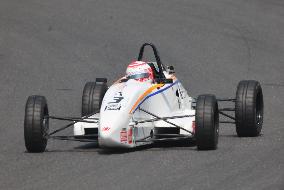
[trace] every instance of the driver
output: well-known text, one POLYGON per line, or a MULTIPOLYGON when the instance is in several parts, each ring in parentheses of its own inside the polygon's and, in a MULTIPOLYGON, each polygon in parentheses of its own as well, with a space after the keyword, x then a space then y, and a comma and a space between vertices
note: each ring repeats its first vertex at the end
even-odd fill
POLYGON ((131 62, 130 66, 129 64, 126 71, 126 78, 131 79, 135 79, 136 81, 143 82, 153 82, 154 76, 152 68, 145 62, 141 61, 133 61, 135 62, 131 62))

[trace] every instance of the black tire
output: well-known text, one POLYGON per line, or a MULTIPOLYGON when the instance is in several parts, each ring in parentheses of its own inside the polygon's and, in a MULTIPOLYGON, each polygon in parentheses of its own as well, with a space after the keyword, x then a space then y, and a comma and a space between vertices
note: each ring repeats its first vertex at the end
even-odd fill
POLYGON ((45 97, 41 96, 33 95, 35 96, 29 96, 27 101, 26 104, 25 110, 24 129, 24 133, 25 145, 28 152, 44 152, 46 148, 47 142, 47 136, 49 128, 48 118, 45 118, 45 116, 48 116, 48 109, 47 102, 45 97))
POLYGON ((250 80, 243 80, 245 81, 240 81, 237 88, 236 97, 235 109, 236 109, 235 115, 236 119, 236 131, 238 136, 241 137, 252 137, 259 136, 260 133, 262 128, 263 120, 263 109, 264 107, 263 102, 263 98, 262 89, 260 84, 258 81, 250 80))
POLYGON ((84 116, 93 114, 99 112, 103 98, 107 90, 108 89, 107 84, 105 81, 101 82, 95 81, 97 82, 87 82, 84 88, 82 98, 82 106, 81 115, 84 116))
POLYGON ((217 149, 219 133, 219 119, 218 104, 215 96, 213 95, 201 95, 197 97, 196 110, 196 130, 195 132, 196 142, 198 150, 213 150, 217 149))

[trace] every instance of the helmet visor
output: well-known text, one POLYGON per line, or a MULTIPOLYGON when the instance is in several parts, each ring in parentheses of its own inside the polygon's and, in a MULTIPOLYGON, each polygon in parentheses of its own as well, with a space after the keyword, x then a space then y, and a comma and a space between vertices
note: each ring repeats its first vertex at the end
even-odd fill
POLYGON ((149 73, 141 73, 137 74, 132 74, 127 76, 128 79, 139 79, 148 78, 150 76, 149 73))

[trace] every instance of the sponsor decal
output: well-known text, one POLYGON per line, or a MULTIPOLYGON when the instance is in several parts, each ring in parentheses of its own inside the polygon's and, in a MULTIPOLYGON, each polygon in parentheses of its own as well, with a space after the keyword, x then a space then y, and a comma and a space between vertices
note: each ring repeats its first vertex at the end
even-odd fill
POLYGON ((195 133, 196 125, 195 126, 195 121, 192 121, 192 132, 195 133))
POLYGON ((105 132, 110 130, 110 127, 103 127, 102 130, 103 131, 105 132))
POLYGON ((132 144, 133 130, 132 128, 129 128, 128 133, 128 143, 131 144, 132 144))
POLYGON ((118 92, 113 98, 114 99, 110 102, 108 102, 108 103, 104 110, 106 111, 107 110, 120 110, 122 106, 121 105, 121 101, 125 98, 122 96, 122 92, 118 92))
POLYGON ((120 135, 120 142, 123 143, 127 143, 127 131, 125 128, 121 130, 120 135))
POLYGON ((105 108, 105 110, 120 110, 121 108, 121 104, 109 104, 111 105, 107 105, 105 108))
POLYGON ((181 109, 181 102, 179 98, 178 99, 177 98, 178 102, 179 109, 181 109))
POLYGON ((186 92, 184 90, 180 90, 180 98, 183 99, 186 97, 185 94, 186 92))
POLYGON ((109 104, 113 103, 117 103, 122 102, 120 101, 124 99, 123 95, 122 97, 122 92, 118 92, 113 98, 113 101, 108 103, 109 104))

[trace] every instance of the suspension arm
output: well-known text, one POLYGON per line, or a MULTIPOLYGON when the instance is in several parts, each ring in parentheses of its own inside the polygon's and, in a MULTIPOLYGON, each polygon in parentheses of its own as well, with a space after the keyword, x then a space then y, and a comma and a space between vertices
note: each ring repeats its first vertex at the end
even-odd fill
POLYGON ((157 118, 158 120, 162 120, 167 123, 172 125, 175 126, 175 127, 185 131, 193 135, 193 133, 192 132, 188 130, 173 123, 162 117, 160 117, 150 112, 148 112, 148 111, 143 109, 139 107, 139 111, 140 110, 152 116, 157 118))
MULTIPOLYGON (((76 121, 72 120, 73 122, 70 123, 56 130, 55 130, 47 135, 48 138, 52 135, 68 128, 74 125, 76 123, 81 122, 83 122, 81 121, 86 122, 82 119, 86 119, 91 116, 95 114, 96 113, 93 113, 82 117, 81 119, 76 121)), ((57 117, 50 116, 46 118, 49 118, 54 117, 51 119, 55 119, 57 117)), ((90 121, 88 122, 92 123, 96 123, 98 122, 90 121)), ((66 120, 66 118, 59 118, 62 120, 66 120)), ((68 118, 67 121, 70 121, 68 118)))
POLYGON ((66 117, 49 116, 48 116, 45 118, 58 120, 69 121, 78 122, 93 123, 97 123, 98 119, 99 118, 88 118, 89 120, 85 120, 82 118, 66 117), (96 121, 88 121, 90 120, 94 120, 96 121))

